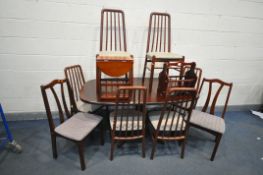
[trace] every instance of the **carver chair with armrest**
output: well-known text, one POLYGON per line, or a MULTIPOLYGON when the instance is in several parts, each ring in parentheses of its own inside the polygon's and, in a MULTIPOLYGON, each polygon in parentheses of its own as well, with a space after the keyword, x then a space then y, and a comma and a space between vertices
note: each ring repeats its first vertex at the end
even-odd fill
POLYGON ((224 118, 232 88, 232 83, 228 83, 219 79, 208 79, 204 78, 201 85, 199 93, 201 98, 203 94, 202 91, 206 85, 207 91, 206 97, 204 103, 204 104, 201 111, 199 110, 193 110, 192 115, 190 121, 190 126, 198 128, 208 132, 215 136, 215 143, 212 154, 210 160, 213 161, 215 157, 220 141, 225 131, 225 122, 224 118), (217 107, 217 103, 220 99, 223 103, 223 109, 221 113, 218 117, 215 113, 215 108, 217 107))
MULTIPOLYGON (((78 112, 75 105, 73 97, 73 93, 67 79, 62 79, 60 80, 56 79, 49 83, 40 87, 48 120, 50 130, 52 146, 53 158, 56 159, 57 157, 57 151, 56 140, 57 136, 70 140, 76 143, 78 147, 79 154, 81 167, 81 171, 85 169, 84 151, 85 142, 84 142, 89 133, 95 129, 95 127, 101 123, 102 119, 101 117, 93 114, 88 113, 78 112), (54 115, 51 109, 55 109, 55 111, 58 111, 59 121, 60 124, 56 125, 56 123, 54 120, 54 115), (68 104, 71 108, 69 110, 68 104), (69 99, 65 98, 69 96, 69 99), (68 95, 65 93, 68 92, 68 95), (56 105, 54 106, 50 104, 56 105)), ((101 142, 103 145, 103 134, 101 134, 101 142)))
POLYGON ((115 109, 110 115, 111 139, 111 147, 110 160, 113 160, 113 155, 116 141, 124 142, 131 140, 142 140, 142 157, 145 157, 145 122, 146 110, 145 106, 146 102, 147 89, 143 86, 122 86, 118 88, 115 109))
POLYGON ((171 52, 171 18, 169 14, 165 13, 154 12, 150 14, 150 16, 147 41, 146 52, 144 67, 143 72, 143 83, 145 78, 146 70, 150 70, 150 75, 149 90, 151 93, 152 87, 152 83, 154 75, 154 70, 157 69, 162 69, 163 65, 162 63, 173 61, 184 60, 184 56, 171 52))
MULTIPOLYGON (((175 62, 171 62, 167 63, 167 67, 168 71, 171 70, 175 70, 179 72, 179 75, 175 75, 175 76, 171 73, 168 72, 169 76, 169 87, 179 86, 194 87, 197 91, 198 92, 200 88, 200 86, 202 75, 202 69, 198 67, 197 67, 195 62, 185 62, 177 61, 175 62), (178 80, 182 80, 183 81, 178 81, 178 80)), ((194 105, 194 109, 199 98, 199 94, 198 95, 197 93, 196 98, 194 105)))
POLYGON ((153 160, 157 144, 157 141, 178 141, 181 145, 181 158, 185 157, 184 156, 184 151, 188 133, 189 123, 190 118, 195 100, 196 92, 195 88, 187 87, 174 87, 168 89, 166 94, 165 103, 161 109, 161 111, 153 111, 148 113, 150 124, 150 128, 152 132, 153 145, 150 159, 151 158, 153 160))
POLYGON ((64 71, 65 76, 69 83, 73 92, 74 99, 77 107, 78 111, 83 112, 90 112, 91 110, 91 105, 87 103, 82 102, 80 99, 79 92, 81 88, 82 88, 85 83, 85 80, 84 75, 82 69, 83 68, 79 65, 73 65, 65 68, 64 71))
MULTIPOLYGON (((163 69, 160 73, 158 79, 159 79, 158 83, 157 94, 164 97, 166 93, 167 88, 178 87, 192 87, 196 89, 198 91, 200 86, 200 82, 202 75, 202 69, 196 67, 196 63, 194 62, 174 61, 172 62, 164 63, 163 68, 163 69)), ((196 99, 198 99, 197 96, 196 99)))

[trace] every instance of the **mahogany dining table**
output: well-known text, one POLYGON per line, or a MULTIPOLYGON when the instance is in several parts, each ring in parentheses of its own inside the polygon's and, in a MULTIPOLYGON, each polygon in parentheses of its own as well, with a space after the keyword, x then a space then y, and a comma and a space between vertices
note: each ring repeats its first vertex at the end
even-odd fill
MULTIPOLYGON (((96 79, 94 79, 86 82, 82 88, 80 90, 80 98, 83 102, 96 105, 110 106, 115 105, 115 100, 100 100, 97 95, 96 86, 96 79)), ((154 80, 153 78, 152 90, 150 93, 148 90, 146 101, 146 105, 158 105, 163 104, 165 100, 164 97, 158 96, 157 94, 158 80, 156 77, 154 80)), ((145 78, 144 84, 142 81, 142 78, 134 78, 133 81, 133 85, 142 85, 146 87, 150 86, 149 85, 149 78, 145 78)))

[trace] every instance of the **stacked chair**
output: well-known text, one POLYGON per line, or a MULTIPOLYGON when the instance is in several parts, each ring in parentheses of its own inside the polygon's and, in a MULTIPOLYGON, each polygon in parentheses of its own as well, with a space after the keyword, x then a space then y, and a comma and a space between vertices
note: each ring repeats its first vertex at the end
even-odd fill
POLYGON ((148 35, 145 60, 143 72, 143 83, 145 78, 147 68, 149 71, 150 69, 149 91, 151 92, 152 88, 152 84, 154 75, 154 70, 157 69, 162 69, 163 66, 156 63, 164 63, 166 62, 184 60, 184 56, 171 52, 171 18, 169 14, 165 13, 153 12, 150 16, 148 31, 148 35))
POLYGON ((96 57, 96 78, 97 94, 100 100, 109 100, 116 99, 117 87, 125 85, 133 85, 133 56, 127 50, 126 37, 125 20, 125 16, 123 10, 109 9, 103 9, 101 12, 100 40, 100 51, 96 57))

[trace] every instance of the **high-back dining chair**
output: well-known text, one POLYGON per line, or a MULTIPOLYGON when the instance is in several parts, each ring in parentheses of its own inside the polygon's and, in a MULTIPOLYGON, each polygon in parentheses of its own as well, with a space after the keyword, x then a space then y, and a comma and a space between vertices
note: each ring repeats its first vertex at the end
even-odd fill
POLYGON ((100 35, 100 52, 127 52, 126 35, 125 20, 125 16, 123 11, 118 9, 102 9, 101 14, 100 35))
MULTIPOLYGON (((60 80, 56 79, 45 85, 41 85, 41 90, 45 108, 48 120, 50 131, 52 146, 53 158, 56 160, 57 156, 56 137, 58 136, 72 141, 76 143, 78 147, 81 167, 81 171, 85 169, 84 150, 84 140, 88 135, 95 127, 101 123, 102 117, 92 114, 88 113, 78 112, 74 103, 73 95, 71 87, 69 84, 67 79, 62 79, 60 80), (53 110, 58 111, 59 123, 57 126, 55 121, 54 123, 54 117, 53 110), (53 103, 54 101, 55 106, 51 105, 51 99, 53 103), (68 97, 69 99, 65 98, 68 97)), ((101 134, 101 142, 103 145, 103 134, 101 134)))
POLYGON ((64 71, 65 76, 69 83, 73 92, 73 97, 75 101, 78 111, 83 112, 90 112, 91 110, 91 105, 87 103, 82 102, 80 99, 79 92, 81 88, 82 88, 85 83, 85 80, 84 75, 82 69, 83 68, 79 65, 73 65, 65 68, 64 71))
POLYGON ((111 147, 110 160, 113 160, 113 155, 116 141, 140 140, 142 140, 142 157, 145 157, 145 122, 146 110, 145 106, 146 102, 147 89, 143 86, 123 86, 119 87, 116 100, 115 109, 110 115, 111 137, 111 147))
POLYGON ((171 18, 169 14, 165 13, 154 12, 150 14, 147 43, 145 60, 143 74, 143 80, 144 82, 146 72, 146 68, 150 70, 150 75, 149 90, 150 92, 152 88, 152 84, 154 73, 154 69, 162 69, 163 66, 157 65, 157 63, 162 63, 172 61, 184 60, 184 56, 171 52, 171 18), (150 66, 148 66, 148 63, 150 63, 150 66))
POLYGON ((225 122, 224 118, 232 88, 233 83, 230 83, 223 81, 219 79, 209 79, 205 78, 203 79, 199 92, 201 98, 204 90, 206 87, 207 91, 205 97, 206 97, 201 111, 199 110, 193 110, 191 119, 190 120, 190 126, 198 128, 210 133, 216 137, 215 142, 215 144, 210 160, 213 161, 215 157, 221 138, 225 131, 225 122), (223 103, 223 110, 219 116, 218 117, 215 113, 215 109, 217 106, 218 99, 220 99, 223 103))
POLYGON ((97 90, 97 94, 100 99, 111 99, 111 100, 116 98, 116 93, 118 86, 125 85, 133 85, 133 56, 127 50, 126 37, 125 20, 125 16, 123 10, 113 9, 102 9, 101 13, 100 36, 100 50, 96 57, 96 70, 97 90))
POLYGON ((157 142, 158 140, 165 141, 179 141, 179 143, 182 143, 181 148, 181 158, 185 157, 184 156, 185 145, 187 138, 190 118, 192 111, 195 99, 196 93, 196 89, 192 87, 176 87, 168 89, 166 94, 165 103, 161 109, 161 111, 153 111, 148 114, 150 122, 150 127, 152 131, 153 145, 150 159, 153 159, 155 153, 157 142))

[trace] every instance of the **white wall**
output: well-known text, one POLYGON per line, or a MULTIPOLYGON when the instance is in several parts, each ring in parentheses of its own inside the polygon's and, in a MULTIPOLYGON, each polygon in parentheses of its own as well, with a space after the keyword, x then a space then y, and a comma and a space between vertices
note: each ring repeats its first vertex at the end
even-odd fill
POLYGON ((198 66, 202 68, 205 77, 216 77, 235 83, 230 101, 231 105, 263 104, 263 77, 262 73, 263 63, 263 0, 134 0, 130 1, 114 0, 0 0, 0 101, 4 106, 6 112, 29 112, 44 111, 44 108, 40 91, 40 85, 48 82, 55 78, 63 78, 63 67, 74 64, 81 64, 85 72, 86 79, 95 79, 95 55, 99 49, 99 36, 100 12, 102 8, 116 8, 124 10, 126 18, 128 49, 135 57, 135 70, 136 76, 141 76, 145 52, 147 28, 150 13, 154 11, 170 13, 172 18, 172 44, 173 51, 185 55, 188 61, 196 61, 198 66))

